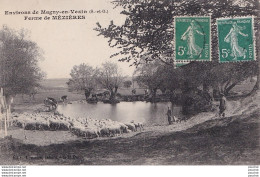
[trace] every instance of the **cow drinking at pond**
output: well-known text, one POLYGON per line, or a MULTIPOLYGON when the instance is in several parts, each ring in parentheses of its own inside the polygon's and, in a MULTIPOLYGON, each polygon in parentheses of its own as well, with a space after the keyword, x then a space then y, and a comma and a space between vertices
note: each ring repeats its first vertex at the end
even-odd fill
POLYGON ((49 110, 56 109, 58 104, 58 103, 54 98, 48 97, 44 100, 44 102, 45 106, 49 107, 49 110))
POLYGON ((61 97, 60 100, 62 103, 66 103, 64 102, 68 100, 68 99, 67 95, 65 95, 61 97))

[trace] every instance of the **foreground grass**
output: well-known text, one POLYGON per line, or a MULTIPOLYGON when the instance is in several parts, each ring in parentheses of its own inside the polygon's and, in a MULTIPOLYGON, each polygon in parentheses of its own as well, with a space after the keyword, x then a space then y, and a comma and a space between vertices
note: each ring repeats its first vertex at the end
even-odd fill
POLYGON ((247 116, 233 117, 221 119, 210 120, 185 131, 165 134, 161 134, 150 132, 139 133, 133 137, 101 140, 83 140, 72 141, 61 144, 54 144, 46 146, 27 145, 23 144, 16 140, 12 139, 6 139, 1 142, 0 164, 39 164, 48 165, 52 164, 65 165, 75 165, 79 164, 92 165, 148 165, 152 164, 159 165, 238 165, 260 164, 260 154, 259 142, 260 136, 259 111, 247 116))

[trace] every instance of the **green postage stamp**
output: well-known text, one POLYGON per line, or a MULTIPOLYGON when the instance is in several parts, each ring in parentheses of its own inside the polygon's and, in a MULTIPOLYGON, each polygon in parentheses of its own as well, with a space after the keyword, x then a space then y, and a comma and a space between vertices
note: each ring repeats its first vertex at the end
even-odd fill
POLYGON ((217 19, 218 38, 219 46, 219 58, 220 62, 239 61, 246 61, 255 60, 254 42, 253 37, 254 37, 253 28, 253 18, 251 17, 240 17, 236 18, 227 18, 217 19))
POLYGON ((211 59, 211 41, 210 43, 211 38, 210 21, 210 17, 175 17, 175 60, 178 61, 193 61, 197 60, 202 61, 210 61, 211 59))

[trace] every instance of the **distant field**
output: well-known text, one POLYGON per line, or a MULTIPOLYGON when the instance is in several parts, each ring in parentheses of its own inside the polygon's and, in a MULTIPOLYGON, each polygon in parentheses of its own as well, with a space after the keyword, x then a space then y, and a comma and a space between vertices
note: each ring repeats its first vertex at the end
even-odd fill
POLYGON ((44 89, 64 89, 68 87, 66 83, 66 81, 67 83, 69 79, 67 78, 61 78, 57 79, 46 79, 40 82, 40 83, 44 89))
POLYGON ((65 89, 63 90, 52 90, 44 92, 41 92, 35 95, 35 99, 33 99, 26 95, 22 98, 22 96, 21 95, 17 95, 15 98, 15 104, 30 103, 35 104, 39 104, 43 103, 43 100, 47 97, 51 97, 57 99, 55 100, 59 100, 61 96, 66 95, 68 96, 68 100, 71 101, 81 100, 85 98, 85 96, 84 95, 75 93, 69 92, 65 89))
POLYGON ((37 104, 41 104, 46 97, 51 97, 57 99, 55 100, 59 100, 61 96, 66 95, 68 96, 69 101, 74 101, 84 99, 84 95, 70 92, 68 92, 68 88, 66 82, 68 82, 68 79, 64 78, 60 78, 62 79, 47 79, 40 82, 42 88, 39 92, 39 93, 35 95, 35 99, 30 98, 28 95, 24 95, 22 98, 22 95, 17 95, 15 98, 15 105, 24 104, 22 103, 37 104))

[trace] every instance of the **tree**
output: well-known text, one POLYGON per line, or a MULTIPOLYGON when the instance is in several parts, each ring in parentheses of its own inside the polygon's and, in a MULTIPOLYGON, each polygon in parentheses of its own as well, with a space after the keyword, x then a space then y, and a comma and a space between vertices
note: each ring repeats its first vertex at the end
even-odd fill
POLYGON ((136 69, 134 74, 136 75, 136 80, 138 84, 146 87, 147 88, 151 91, 151 100, 152 102, 155 101, 156 93, 160 86, 162 82, 162 81, 157 71, 159 66, 159 63, 157 62, 151 62, 151 63, 139 65, 136 69))
POLYGON ((182 67, 183 72, 183 76, 184 82, 188 83, 188 89, 196 89, 200 86, 202 86, 203 91, 207 91, 210 86, 219 92, 223 93, 227 96, 231 90, 238 84, 250 77, 256 76, 258 71, 257 62, 253 61, 251 62, 245 62, 227 63, 223 63, 213 62, 209 63, 197 62, 192 62, 188 65, 182 67))
POLYGON ((168 90, 171 92, 173 92, 178 89, 181 89, 183 84, 183 75, 182 68, 174 68, 173 66, 164 64, 158 67, 156 74, 158 78, 160 81, 159 89, 162 91, 163 90, 168 90))
POLYGON ((70 91, 75 91, 73 90, 80 91, 85 91, 86 96, 86 100, 89 97, 92 90, 96 89, 97 85, 96 80, 98 72, 96 68, 95 70, 92 66, 90 66, 84 63, 83 63, 79 65, 75 65, 72 69, 70 74, 71 78, 67 83, 70 91))
POLYGON ((44 77, 44 73, 41 70, 38 65, 39 60, 42 59, 42 53, 40 49, 37 44, 29 39, 28 31, 25 30, 15 31, 5 26, 0 30, 0 87, 4 88, 4 94, 7 96, 14 96, 17 94, 30 94, 31 90, 38 88, 40 86, 39 81, 44 77))
POLYGON ((126 81, 124 81, 123 84, 125 88, 130 88, 132 84, 132 81, 128 80, 126 81))
POLYGON ((117 64, 109 62, 104 62, 106 63, 103 63, 101 68, 99 68, 97 79, 97 82, 104 88, 109 90, 110 92, 110 99, 109 97, 110 103, 117 103, 116 96, 118 89, 121 85, 124 79, 121 73, 120 69, 117 64))
MULTIPOLYGON (((256 37, 260 39, 259 24, 260 14, 259 9, 260 5, 258 0, 241 1, 235 0, 208 1, 200 0, 193 0, 195 1, 185 0, 181 1, 177 0, 138 0, 134 1, 118 0, 113 2, 115 5, 123 8, 122 14, 126 15, 126 19, 124 24, 120 26, 116 25, 112 20, 108 27, 103 27, 98 23, 95 29, 102 36, 109 39, 108 42, 110 46, 119 48, 121 51, 112 55, 111 57, 119 56, 118 60, 123 61, 132 62, 132 64, 137 65, 156 60, 169 65, 173 65, 174 51, 173 43, 174 33, 174 16, 191 16, 195 15, 200 16, 211 16, 212 21, 211 33, 212 31, 212 60, 216 62, 218 61, 218 48, 217 35, 216 18, 254 15, 259 18, 255 18, 256 37)), ((257 46, 258 67, 260 66, 259 43, 260 40, 256 40, 257 46)), ((260 73, 258 70, 257 81, 255 88, 259 89, 260 73)))

